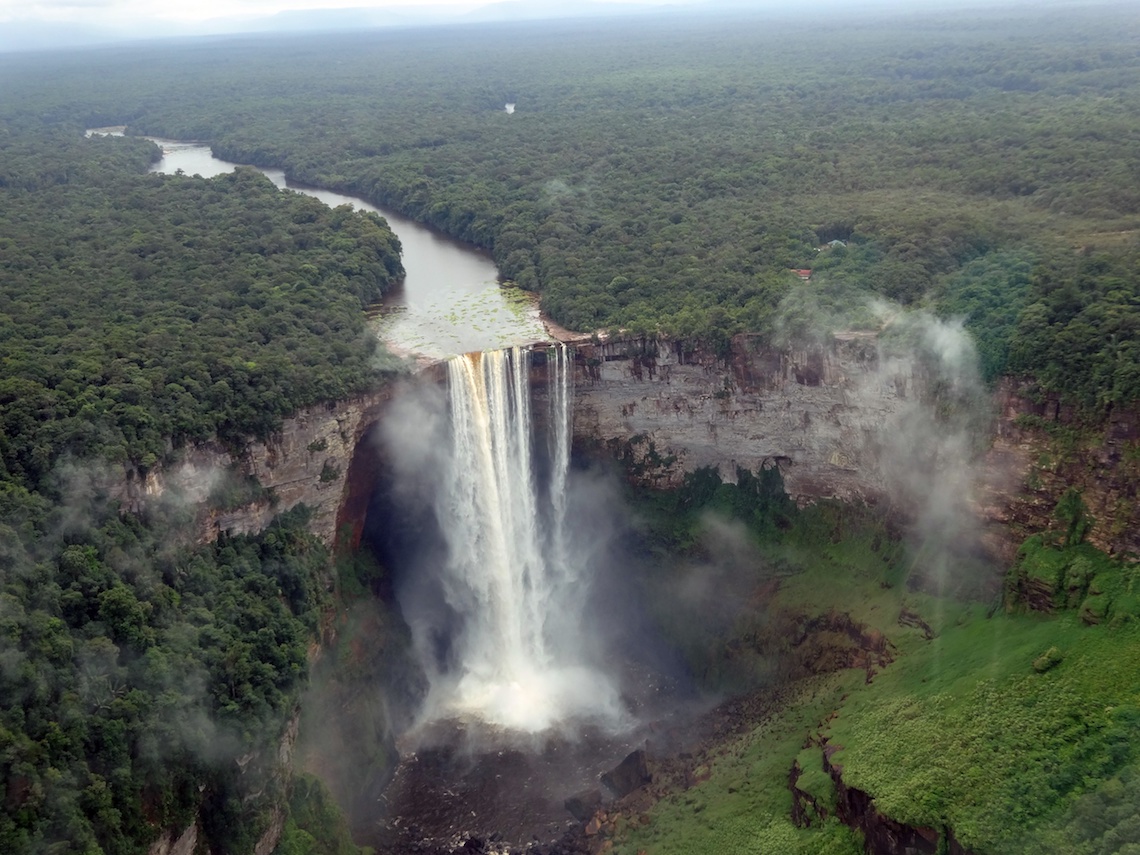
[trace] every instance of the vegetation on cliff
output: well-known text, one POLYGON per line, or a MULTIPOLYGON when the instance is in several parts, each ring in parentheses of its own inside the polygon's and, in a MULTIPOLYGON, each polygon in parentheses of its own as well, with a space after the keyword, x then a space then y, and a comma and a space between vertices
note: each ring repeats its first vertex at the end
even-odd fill
MULTIPOLYGON (((1137 23, 1129 8, 1102 7, 1095 16, 1075 10, 977 12, 982 18, 781 22, 744 18, 652 22, 635 30, 575 24, 481 28, 479 42, 449 31, 167 45, 0 59, 0 392, 0 767, 8 784, 0 818, 3 851, 131 852, 198 817, 211 846, 246 853, 282 795, 267 766, 298 696, 326 558, 292 519, 263 534, 193 551, 173 545, 172 520, 127 518, 99 505, 96 459, 152 467, 181 442, 269 434, 293 409, 370 384, 370 347, 360 310, 400 275, 395 241, 379 220, 277 190, 249 170, 219 179, 143 174, 156 149, 139 139, 83 139, 84 127, 128 122, 132 131, 206 140, 231 159, 286 168, 294 179, 354 192, 490 249, 507 278, 542 293, 545 310, 566 326, 688 336, 723 345, 739 329, 774 334, 789 316, 777 310, 805 267, 822 302, 884 298, 965 317, 991 379, 1012 370, 1094 413, 1140 400, 1140 326, 1137 23)), ((763 561, 726 556, 737 595, 713 621, 678 623, 678 642, 694 672, 718 687, 793 680, 859 663, 809 684, 791 712, 708 765, 698 786, 658 805, 622 845, 678 850, 844 851, 858 842, 831 817, 805 831, 792 825, 786 771, 796 759, 825 806, 834 784, 809 764, 822 736, 843 747, 844 774, 900 820, 953 831, 980 851, 1119 852, 1136 845, 1136 700, 1119 687, 1136 686, 1135 578, 1080 543, 1028 543, 1009 589, 1043 594, 1057 614, 1001 613, 912 590, 900 542, 872 513, 826 505, 797 511, 767 472, 733 487, 697 478, 660 513, 683 520, 658 547, 690 556, 703 550, 709 508, 743 528, 763 561), (880 641, 894 646, 901 661, 881 667, 880 641)), ((318 791, 287 830, 285 844, 303 852, 326 804, 318 791)), ((649 599, 678 591, 660 578, 649 599)))
POLYGON ((341 398, 376 382, 370 363, 376 340, 366 332, 362 307, 376 301, 401 273, 398 242, 378 217, 328 207, 308 196, 280 192, 260 174, 248 169, 207 181, 196 177, 141 174, 154 148, 134 141, 42 135, 0 142, 4 156, 16 148, 0 187, 0 311, 0 357, 5 367, 0 386, 0 473, 29 489, 43 489, 61 455, 152 465, 173 446, 215 438, 239 443, 244 437, 269 435, 286 415, 314 402, 341 398))
POLYGON ((225 538, 206 550, 176 546, 171 533, 184 522, 176 511, 170 519, 145 522, 108 508, 87 511, 71 505, 51 510, 15 507, 9 500, 4 509, 4 571, 0 602, 0 766, 8 789, 0 816, 0 848, 9 853, 73 852, 138 853, 167 828, 177 833, 198 820, 206 839, 221 852, 248 852, 267 826, 269 812, 283 801, 281 780, 275 777, 279 745, 306 677, 306 653, 326 594, 319 582, 328 562, 326 550, 305 531, 301 512, 281 519, 258 538, 225 538))

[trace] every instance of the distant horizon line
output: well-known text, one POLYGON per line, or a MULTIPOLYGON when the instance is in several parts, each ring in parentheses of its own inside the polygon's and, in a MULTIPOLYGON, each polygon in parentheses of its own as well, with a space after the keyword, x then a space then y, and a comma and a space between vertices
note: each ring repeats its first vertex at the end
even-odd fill
POLYGON ((1015 9, 1059 9, 1086 10, 1126 6, 1125 0, 1007 0, 996 5, 980 0, 937 0, 919 9, 896 0, 812 0, 793 4, 782 0, 576 0, 493 0, 483 3, 460 2, 426 6, 413 4, 374 6, 309 7, 256 14, 217 16, 196 21, 141 17, 131 23, 107 23, 20 18, 0 22, 0 54, 42 52, 166 41, 245 36, 290 36, 368 30, 412 29, 483 24, 524 24, 680 14, 766 13, 788 18, 805 18, 825 11, 831 14, 891 13, 910 16, 942 13, 953 10, 993 13, 1015 9))

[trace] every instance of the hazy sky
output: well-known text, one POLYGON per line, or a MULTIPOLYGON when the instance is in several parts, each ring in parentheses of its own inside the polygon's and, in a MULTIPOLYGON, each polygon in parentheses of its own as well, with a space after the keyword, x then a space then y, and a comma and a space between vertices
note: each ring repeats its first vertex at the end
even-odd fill
MULTIPOLYGON (((124 23, 146 19, 194 22, 223 18, 260 17, 291 9, 337 9, 354 7, 369 8, 396 7, 406 9, 449 7, 460 11, 472 9, 494 2, 494 0, 166 0, 162 3, 157 0, 0 0, 0 21, 31 20, 76 24, 117 26, 124 23)), ((595 2, 654 3, 660 5, 674 5, 687 0, 595 0, 595 2)))

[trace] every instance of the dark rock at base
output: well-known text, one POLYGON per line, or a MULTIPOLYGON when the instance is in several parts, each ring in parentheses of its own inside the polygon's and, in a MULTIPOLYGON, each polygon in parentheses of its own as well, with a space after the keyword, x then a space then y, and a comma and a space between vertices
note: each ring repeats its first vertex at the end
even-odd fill
POLYGON ((570 829, 557 841, 548 844, 536 846, 527 850, 527 855, 589 855, 592 849, 581 825, 577 825, 570 829))
POLYGON ((618 766, 601 776, 601 783, 614 794, 614 798, 619 799, 650 782, 651 778, 648 770, 646 754, 644 750, 639 749, 630 753, 618 766))
POLYGON ((601 791, 597 788, 588 788, 565 799, 564 806, 571 815, 581 822, 587 821, 602 804, 601 791))

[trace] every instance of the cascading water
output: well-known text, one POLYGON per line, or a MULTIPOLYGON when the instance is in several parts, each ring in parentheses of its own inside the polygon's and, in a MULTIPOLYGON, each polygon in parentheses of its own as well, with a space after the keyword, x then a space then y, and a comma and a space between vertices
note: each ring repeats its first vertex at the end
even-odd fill
POLYGON ((421 670, 408 676, 418 715, 398 737, 403 758, 383 797, 385 821, 375 840, 379 851, 456 852, 466 838, 501 839, 494 851, 576 851, 581 831, 567 832, 566 798, 598 787, 600 777, 648 735, 637 723, 673 694, 673 681, 659 670, 652 627, 641 615, 637 593, 623 572, 636 558, 622 539, 625 531, 613 484, 603 471, 571 465, 571 417, 573 410, 573 352, 554 344, 456 356, 446 364, 446 389, 438 382, 411 382, 394 397, 381 428, 383 477, 370 514, 375 548, 390 577, 421 670), (564 832, 576 842, 561 847, 564 832))
POLYGON ((448 471, 439 473, 433 510, 448 550, 440 572, 442 591, 460 626, 451 642, 452 657, 446 672, 435 676, 430 707, 434 716, 474 715, 494 724, 535 733, 560 721, 579 718, 611 718, 617 708, 615 692, 605 678, 582 664, 579 615, 574 614, 585 598, 567 527, 572 389, 572 356, 564 346, 549 350, 549 474, 542 490, 536 470, 529 381, 530 351, 517 346, 508 350, 468 354, 448 361, 449 453, 440 458, 448 471))

